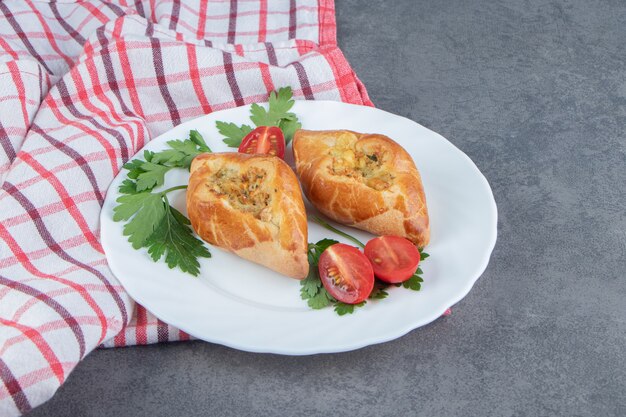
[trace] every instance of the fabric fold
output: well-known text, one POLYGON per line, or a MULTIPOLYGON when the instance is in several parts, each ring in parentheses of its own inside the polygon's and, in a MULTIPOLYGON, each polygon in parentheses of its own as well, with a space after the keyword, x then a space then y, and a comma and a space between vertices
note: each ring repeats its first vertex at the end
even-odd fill
POLYGON ((132 301, 108 268, 99 239, 99 214, 108 186, 124 164, 151 139, 185 121, 215 111, 266 100, 269 92, 283 86, 292 86, 296 99, 324 99, 371 105, 364 88, 336 44, 333 1, 326 0, 259 1, 154 1, 138 2, 57 1, 53 2, 9 1, 0 3, 0 203, 0 372, 0 415, 19 415, 49 399, 80 360, 98 346, 122 346, 189 339, 188 335, 161 321, 132 301))

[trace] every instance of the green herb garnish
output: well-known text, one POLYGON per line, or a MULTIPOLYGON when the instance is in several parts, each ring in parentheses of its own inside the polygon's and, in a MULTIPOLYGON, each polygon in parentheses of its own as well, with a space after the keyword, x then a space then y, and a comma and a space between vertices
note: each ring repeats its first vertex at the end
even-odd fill
MULTIPOLYGON (((158 152, 144 151, 144 160, 136 159, 126 163, 123 167, 129 171, 127 175, 129 179, 135 180, 135 190, 138 192, 149 190, 164 184, 165 174, 174 168, 185 168, 189 169, 192 160, 199 154, 211 151, 200 134, 197 130, 192 130, 187 140, 173 140, 166 143, 171 148, 158 152)), ((129 190, 130 184, 128 179, 123 182, 124 190, 129 190)), ((119 192, 124 192, 121 187, 119 192)))
MULTIPOLYGON (((401 283, 404 288, 410 289, 418 292, 421 288, 421 283, 423 283, 423 279, 421 275, 423 274, 422 268, 418 267, 415 273, 408 280, 401 283)), ((420 255, 420 263, 430 256, 428 253, 424 252, 422 248, 418 248, 420 255)))
POLYGON ((371 299, 382 299, 386 298, 390 294, 385 290, 390 286, 387 284, 377 280, 374 284, 374 287, 371 293, 368 298, 371 299))
POLYGON ((216 121, 216 126, 220 134, 224 136, 223 142, 229 147, 238 148, 242 141, 245 136, 253 130, 250 126, 246 125, 238 126, 234 123, 228 123, 220 121, 216 121))
POLYGON ((175 190, 186 189, 186 185, 175 186, 160 192, 152 192, 153 189, 164 184, 166 173, 175 168, 189 169, 192 160, 199 154, 211 151, 198 131, 192 130, 187 140, 175 140, 167 142, 170 148, 156 153, 148 151, 144 151, 144 160, 136 159, 125 164, 124 168, 128 170, 128 178, 123 181, 118 190, 124 195, 115 200, 118 204, 114 209, 113 221, 126 221, 123 232, 134 249, 147 248, 150 256, 156 262, 165 256, 165 261, 170 268, 178 267, 182 271, 195 276, 199 274, 199 263, 198 258, 211 256, 203 242, 194 236, 188 219, 168 203, 167 194, 175 190))
MULTIPOLYGON (((366 301, 356 304, 348 304, 337 301, 325 290, 319 276, 318 268, 319 257, 324 250, 333 244, 338 242, 331 239, 324 239, 314 244, 309 242, 309 261, 310 267, 309 274, 305 280, 301 281, 301 296, 312 309, 320 309, 332 304, 337 315, 353 314, 356 308, 361 307, 366 304, 366 301)), ((419 266, 415 273, 407 280, 401 283, 395 284, 396 287, 403 287, 415 291, 419 291, 423 282, 422 276, 423 272, 419 266)), ((363 249, 365 246, 361 241, 345 232, 341 231, 319 217, 313 217, 312 220, 323 227, 353 242, 363 249)), ((390 294, 386 291, 392 285, 376 279, 373 289, 368 298, 372 300, 379 300, 387 298, 390 294)), ((429 256, 429 254, 418 248, 420 255, 420 263, 429 256)))
MULTIPOLYGON (((308 247, 309 273, 305 279, 301 281, 301 298, 306 301, 308 306, 313 309, 321 309, 333 304, 335 312, 341 316, 354 313, 355 308, 361 307, 365 305, 366 301, 356 304, 349 304, 338 301, 331 296, 324 287, 321 281, 318 270, 319 258, 324 251, 330 246, 339 242, 332 239, 323 239, 315 243, 309 243, 308 247)), ((389 286, 376 280, 373 289, 368 299, 384 299, 389 295, 385 289, 389 286)))
POLYGON ((353 314, 356 308, 364 306, 366 304, 366 300, 356 304, 348 304, 341 302, 335 302, 334 307, 334 311, 340 316, 342 316, 348 314, 353 314))
POLYGON ((314 309, 320 309, 328 306, 331 302, 335 302, 334 298, 324 288, 319 275, 318 268, 319 258, 322 252, 332 245, 339 242, 331 239, 323 239, 315 243, 308 243, 308 252, 309 272, 307 277, 301 281, 301 298, 307 302, 308 306, 314 309))
MULTIPOLYGON (((250 110, 250 119, 257 127, 264 126, 278 126, 282 131, 285 138, 285 144, 287 144, 292 140, 294 133, 302 127, 295 113, 289 112, 295 103, 292 97, 293 93, 291 87, 284 87, 275 92, 271 92, 268 99, 269 105, 267 110, 258 104, 252 104, 250 110)), ((223 141, 227 146, 236 148, 239 147, 244 137, 254 129, 248 125, 243 125, 239 126, 234 123, 228 123, 217 120, 216 125, 219 132, 225 137, 223 141)))

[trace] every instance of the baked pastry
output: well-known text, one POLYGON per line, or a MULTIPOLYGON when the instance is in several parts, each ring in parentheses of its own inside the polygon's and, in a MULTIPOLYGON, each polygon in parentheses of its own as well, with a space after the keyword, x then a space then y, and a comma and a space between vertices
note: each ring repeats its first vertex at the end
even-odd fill
POLYGON ((299 279, 306 277, 309 267, 307 256, 307 220, 300 187, 294 172, 283 160, 275 156, 255 155, 228 152, 200 154, 192 162, 187 194, 187 210, 192 227, 200 237, 209 243, 232 252, 243 258, 265 266, 287 276, 299 279))
POLYGON ((393 235, 405 237, 421 248, 427 245, 430 237, 429 220, 425 196, 420 175, 410 155, 398 144, 388 137, 378 134, 363 134, 345 130, 329 131, 298 130, 292 142, 297 172, 306 196, 319 211, 335 221, 380 235, 393 235))

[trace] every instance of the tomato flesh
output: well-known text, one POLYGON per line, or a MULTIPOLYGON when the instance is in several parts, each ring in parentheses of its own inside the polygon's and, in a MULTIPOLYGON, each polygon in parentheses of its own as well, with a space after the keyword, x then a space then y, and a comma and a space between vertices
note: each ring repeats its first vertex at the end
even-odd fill
POLYGON ((285 150, 285 141, 283 133, 279 127, 273 126, 260 126, 255 129, 245 136, 238 149, 238 152, 250 154, 265 154, 274 155, 283 158, 285 150))
POLYGON ((320 256, 318 267, 321 280, 323 285, 330 295, 339 301, 349 304, 357 304, 367 299, 372 291, 374 284, 374 272, 370 263, 363 253, 356 248, 342 243, 337 243, 327 248, 320 256))
POLYGON ((420 253, 413 243, 404 238, 396 236, 381 236, 368 241, 364 249, 365 256, 369 259, 373 268, 375 276, 381 280, 388 283, 399 283, 408 280, 416 271, 420 261, 420 253))

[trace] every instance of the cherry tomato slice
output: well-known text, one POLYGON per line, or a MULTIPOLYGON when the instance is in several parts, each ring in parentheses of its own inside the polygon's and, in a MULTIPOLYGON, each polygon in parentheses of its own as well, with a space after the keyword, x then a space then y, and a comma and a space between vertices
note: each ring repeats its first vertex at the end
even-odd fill
POLYGON ((285 150, 285 141, 284 136, 280 128, 275 126, 259 126, 243 138, 237 152, 252 154, 265 154, 274 155, 283 158, 285 150))
POLYGON ((416 271, 420 261, 420 254, 415 245, 408 240, 404 238, 396 236, 381 236, 368 241, 364 249, 365 255, 371 263, 376 277, 385 282, 390 283, 399 283, 408 280, 416 271))
POLYGON ((374 273, 371 265, 367 258, 356 248, 342 243, 338 243, 329 247, 321 254, 318 266, 320 276, 322 283, 330 295, 339 301, 350 304, 356 304, 368 298, 373 289, 374 281, 374 273))

